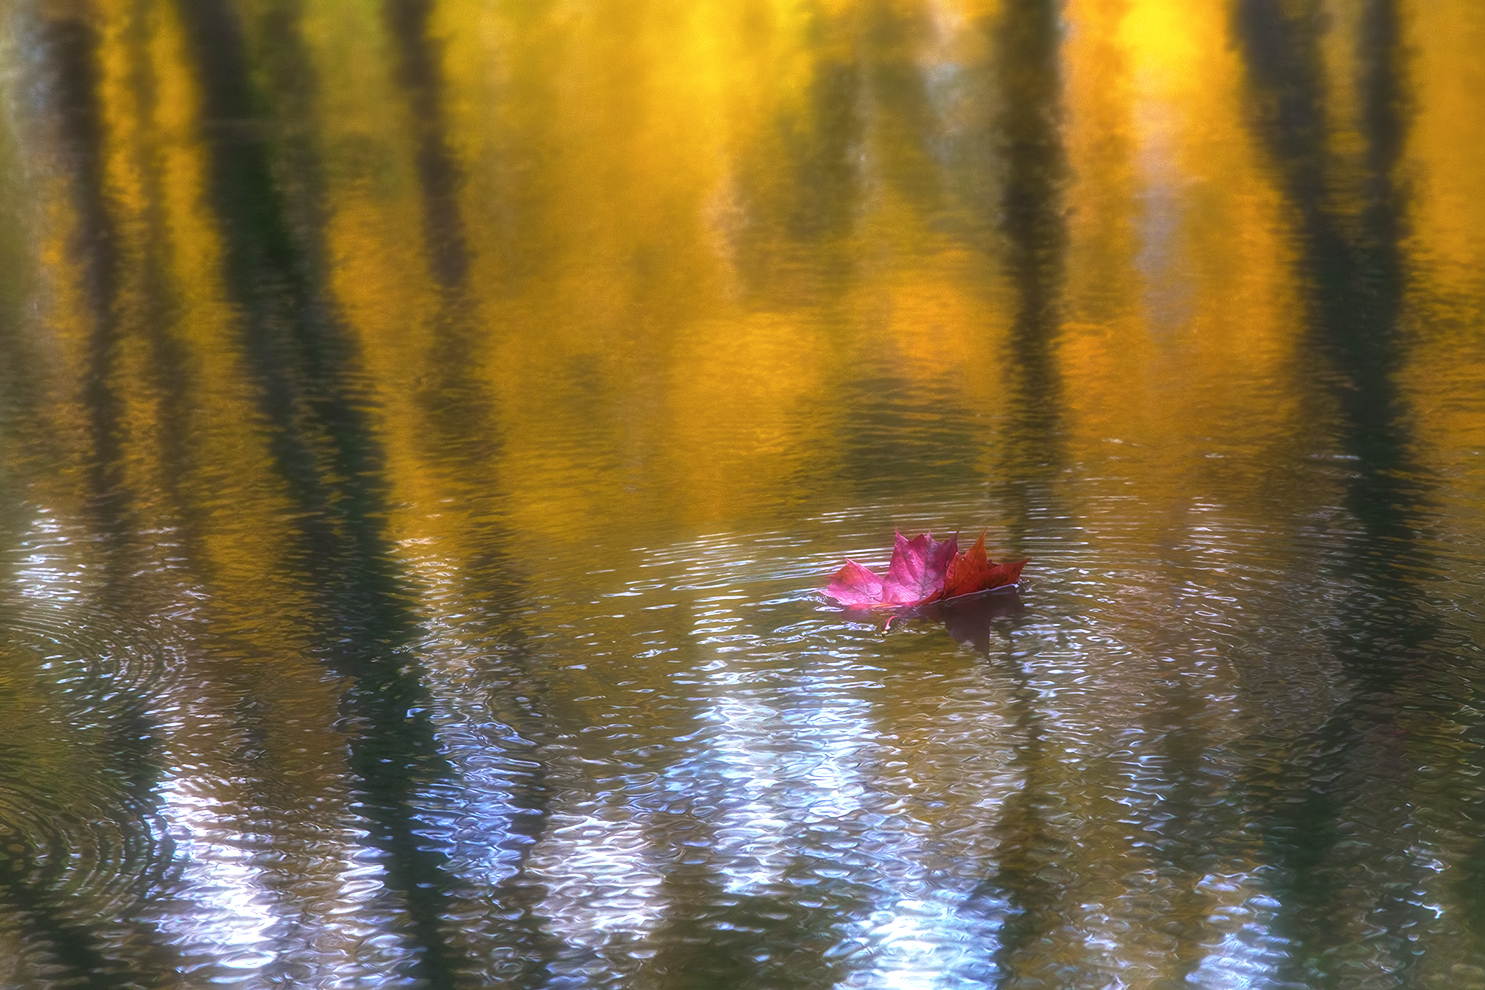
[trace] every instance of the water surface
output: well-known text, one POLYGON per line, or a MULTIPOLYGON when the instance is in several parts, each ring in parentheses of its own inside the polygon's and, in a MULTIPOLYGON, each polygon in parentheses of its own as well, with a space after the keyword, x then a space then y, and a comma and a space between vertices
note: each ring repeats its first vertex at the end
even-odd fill
POLYGON ((0 0, 0 986, 8 988, 1049 988, 1485 988, 1485 188, 1485 13, 1471 0, 506 2, 455 0, 0 0), (882 565, 894 530, 986 533, 993 554, 1032 558, 1022 588, 886 629, 833 609, 817 590, 845 557, 882 565))

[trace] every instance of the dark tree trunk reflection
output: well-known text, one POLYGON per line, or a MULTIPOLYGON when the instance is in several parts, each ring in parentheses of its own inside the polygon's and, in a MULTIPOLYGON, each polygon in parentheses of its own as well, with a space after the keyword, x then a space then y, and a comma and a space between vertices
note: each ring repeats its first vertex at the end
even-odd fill
MULTIPOLYGON (((453 882, 445 870, 446 854, 422 835, 431 828, 418 811, 423 788, 447 772, 428 718, 427 694, 408 646, 417 631, 407 586, 396 571, 383 529, 386 503, 382 453, 365 413, 368 403, 356 384, 357 348, 320 287, 325 271, 318 158, 302 137, 276 145, 262 136, 264 99, 255 90, 244 26, 226 0, 180 4, 205 107, 212 202, 225 239, 226 282, 242 312, 243 343, 256 371, 279 473, 300 509, 301 567, 323 598, 323 655, 349 682, 345 703, 351 737, 351 763, 377 844, 386 854, 386 883, 406 900, 417 972, 430 987, 454 987, 465 964, 447 927, 453 882), (275 167, 276 154, 293 180, 291 201, 275 167)), ((264 21, 268 76, 282 87, 272 102, 302 122, 314 106, 315 73, 299 47, 297 6, 287 3, 270 8, 264 21)))
MULTIPOLYGON (((1061 385, 1056 353, 1061 321, 1061 294, 1067 241, 1062 201, 1066 165, 1061 133, 1062 67, 1061 3, 1050 0, 1005 6, 992 24, 991 43, 1000 103, 991 139, 1005 172, 998 220, 1004 243, 1004 272, 1014 298, 1007 352, 1008 414, 997 457, 1013 552, 1023 554, 1057 521, 1038 516, 1036 511, 1058 503, 1052 485, 1063 458, 1060 439, 1061 385)), ((1057 823, 1061 816, 1056 739, 1046 731, 1029 655, 1018 654, 1009 661, 1013 689, 1011 705, 1021 742, 1017 748, 1022 788, 1002 809, 999 824, 1003 850, 994 874, 969 902, 1005 914, 994 959, 995 986, 1015 987, 1045 963, 1037 947, 1063 923, 1064 891, 1048 877, 1056 875, 1069 855, 1071 838, 1057 823)))
MULTIPOLYGON (((1398 725, 1399 708, 1446 658, 1432 643, 1441 630, 1421 607, 1414 575, 1428 562, 1418 522, 1429 502, 1429 484, 1414 458, 1409 415, 1396 379, 1407 349, 1399 322, 1407 279, 1401 248, 1407 205, 1396 175, 1408 118, 1408 89, 1398 11, 1391 0, 1364 3, 1355 40, 1360 153, 1347 158, 1332 142, 1334 105, 1321 48, 1327 21, 1319 5, 1246 0, 1236 7, 1235 31, 1248 71, 1253 124, 1296 216, 1300 274, 1307 289, 1309 347, 1317 383, 1335 402, 1334 443, 1355 463, 1345 502, 1361 529, 1334 577, 1359 582, 1332 635, 1333 648, 1350 683, 1351 696, 1310 739, 1302 761, 1259 768, 1246 786, 1261 799, 1270 852, 1288 880, 1281 896, 1283 932, 1294 941, 1288 977, 1322 986, 1344 986, 1345 974, 1326 959, 1351 938, 1332 921, 1358 867, 1344 851, 1361 821, 1384 836, 1405 825, 1399 810, 1373 804, 1379 777, 1406 791, 1408 779, 1393 776, 1407 763, 1402 751, 1422 725, 1398 725)), ((1416 962, 1410 933, 1428 915, 1417 894, 1427 874, 1419 865, 1401 864, 1378 885, 1370 911, 1379 931, 1378 951, 1401 980, 1416 962)))

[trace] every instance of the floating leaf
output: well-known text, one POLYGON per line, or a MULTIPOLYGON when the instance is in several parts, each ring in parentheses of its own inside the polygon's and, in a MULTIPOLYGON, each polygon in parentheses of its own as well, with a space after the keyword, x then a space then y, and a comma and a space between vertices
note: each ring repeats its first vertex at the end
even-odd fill
POLYGON ((825 593, 841 604, 849 607, 868 608, 880 607, 884 605, 882 578, 856 562, 848 560, 844 566, 835 574, 825 593))
POLYGON ((987 558, 983 532, 971 551, 959 553, 957 535, 940 542, 927 533, 907 540, 899 531, 895 537, 894 549, 885 579, 854 561, 848 561, 834 576, 825 590, 825 595, 850 608, 908 610, 941 600, 951 599, 1016 584, 1026 561, 998 564, 987 558))
POLYGON ((935 541, 930 534, 922 534, 910 540, 905 539, 899 531, 895 536, 895 546, 883 590, 885 600, 892 604, 911 607, 928 603, 943 596, 946 572, 957 552, 957 535, 942 542, 935 541))
POLYGON ((1019 580, 1020 573, 1027 561, 997 564, 987 557, 983 531, 976 543, 969 551, 959 554, 950 562, 945 577, 943 598, 949 599, 1016 584, 1019 580))

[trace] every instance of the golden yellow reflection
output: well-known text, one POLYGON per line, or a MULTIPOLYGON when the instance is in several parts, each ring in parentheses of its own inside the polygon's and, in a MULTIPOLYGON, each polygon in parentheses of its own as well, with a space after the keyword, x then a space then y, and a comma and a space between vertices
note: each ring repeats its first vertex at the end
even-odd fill
MULTIPOLYGON (((1471 454, 1485 446, 1485 420, 1473 405, 1451 399, 1455 386, 1485 376, 1485 352, 1480 345, 1480 272, 1485 264, 1485 205, 1472 178, 1485 169, 1485 79, 1475 54, 1485 39, 1485 12, 1470 3, 1404 4, 1410 50, 1429 54, 1407 60, 1407 69, 1415 87, 1411 105, 1415 114, 1397 179, 1409 198, 1408 253, 1412 289, 1408 298, 1410 337, 1418 345, 1406 374, 1409 399, 1423 427, 1418 434, 1431 466, 1447 478, 1478 471, 1471 454)), ((1481 507, 1478 501, 1457 506, 1462 513, 1472 514, 1481 507)))
MULTIPOLYGON (((229 526, 201 526, 213 573, 239 569, 248 585, 274 572, 284 553, 243 553, 238 541, 291 542, 240 311, 223 278, 239 219, 224 227, 203 144, 222 128, 257 127, 278 142, 285 222, 318 217, 296 266, 322 276, 328 311, 354 343, 397 504, 414 508, 486 499, 511 530, 577 546, 612 526, 723 525, 788 505, 855 496, 813 487, 861 459, 862 399, 896 392, 961 424, 964 462, 994 472, 997 437, 1047 405, 1062 460, 1138 465, 1142 497, 1181 509, 1196 494, 1240 512, 1259 511, 1330 399, 1305 392, 1313 301, 1297 212, 1228 3, 1079 0, 1064 6, 1046 51, 1035 50, 1036 4, 871 2, 505 7, 448 0, 407 34, 379 7, 312 2, 292 16, 242 8, 243 37, 275 68, 244 84, 293 87, 293 119, 252 124, 202 120, 198 60, 171 5, 102 3, 89 21, 100 126, 97 176, 52 172, 37 182, 39 254, 55 351, 51 434, 86 462, 88 382, 117 396, 128 489, 162 493, 169 429, 188 437, 192 471, 174 481, 187 502, 226 478, 256 479, 229 526), (450 472, 442 440, 464 432, 481 440, 482 462, 450 472), (1033 345, 1056 392, 1022 396, 1016 371, 1033 345), (99 216, 113 231, 116 258, 76 254, 99 216), (1011 222, 1030 175, 1045 202, 1023 230, 1011 222), (451 393, 480 397, 451 412, 451 393)), ((1418 307, 1472 297, 1480 200, 1468 185, 1474 101, 1468 42, 1481 29, 1472 6, 1408 6, 1401 15, 1414 108, 1395 182, 1405 187, 1418 307)), ((1330 183, 1324 208, 1355 213, 1368 141, 1360 8, 1340 3, 1316 47, 1330 183)), ((1463 356, 1471 321, 1424 338, 1412 371, 1420 441, 1474 435, 1476 412, 1431 404, 1423 382, 1463 356)), ((420 539, 462 517, 414 510, 393 515, 398 539, 420 539)))
MULTIPOLYGON (((202 120, 194 53, 171 5, 104 2, 82 21, 99 120, 96 175, 53 171, 36 180, 38 251, 56 353, 52 434, 84 461, 86 383, 118 395, 128 488, 159 490, 167 400, 190 410, 188 435, 221 439, 247 476, 273 473, 224 269, 230 262, 202 144, 224 127, 256 128, 299 149, 278 159, 287 221, 320 218, 299 267, 322 275, 330 310, 354 342, 402 505, 441 501, 438 393, 455 377, 484 398, 459 427, 489 440, 480 487, 499 494, 510 525, 552 539, 588 539, 592 525, 645 514, 701 526, 747 517, 781 488, 848 463, 853 409, 840 390, 883 380, 980 425, 962 439, 973 464, 1016 422, 1014 371, 1032 340, 1047 356, 1054 409, 1063 457, 1098 462, 1119 442, 1138 450, 1149 498, 1175 498, 1195 484, 1226 505, 1263 500, 1311 419, 1334 414, 1299 397, 1310 308, 1304 226, 1263 110, 1229 3, 1079 0, 1066 5, 1046 55, 1018 49, 1036 6, 864 2, 504 7, 451 1, 431 6, 416 38, 395 30, 381 8, 312 2, 294 15, 238 10, 251 53, 281 31, 301 67, 248 78, 243 85, 292 86, 297 117, 272 124, 202 120), (1037 168, 1046 214, 1020 233, 1006 219, 1037 168), (1011 134, 1013 111, 1034 83, 1042 131, 1011 134), (95 222, 110 228, 111 256, 76 254, 95 222), (160 390, 160 360, 170 352, 183 378, 173 399, 160 390), (1034 144, 1045 164, 1016 162, 1034 144), (1038 276, 1016 267, 1035 254, 1038 276)), ((1459 357, 1475 287, 1480 201, 1470 184, 1479 91, 1469 57, 1480 19, 1468 3, 1401 7, 1407 150, 1396 166, 1418 304, 1459 330, 1420 337, 1417 381, 1459 357)), ((1364 11, 1338 2, 1314 50, 1327 200, 1349 238, 1369 180, 1364 11)), ((1446 438, 1478 429, 1475 412, 1432 407, 1419 386, 1420 441, 1436 416, 1446 438)), ((231 473, 225 464, 200 463, 202 477, 231 473)))
MULTIPOLYGON (((197 752, 233 752, 233 728, 206 714, 245 680, 279 717, 263 722, 260 743, 278 775, 320 770, 338 745, 333 725, 339 692, 312 657, 304 589, 295 587, 295 516, 277 473, 241 341, 243 327, 224 285, 223 231, 210 203, 199 97, 192 67, 172 8, 121 4, 103 11, 98 31, 79 30, 75 21, 46 26, 58 34, 76 31, 87 43, 53 47, 55 73, 89 77, 90 59, 97 70, 92 98, 69 108, 76 126, 55 136, 51 151, 70 166, 45 181, 40 223, 49 388, 42 429, 68 456, 36 479, 35 497, 106 531, 127 522, 133 532, 126 571, 99 564, 97 547, 82 534, 72 534, 75 567, 106 579, 88 590, 88 601, 107 616, 121 594, 133 602, 121 621, 146 624, 163 616, 213 632, 197 655, 191 713, 183 714, 172 759, 189 766, 197 752)), ((215 797, 253 806, 263 797, 224 786, 215 797)), ((78 635, 94 635, 78 617, 78 635)), ((309 799, 311 787, 286 805, 309 799)))
MULTIPOLYGON (((717 533, 783 531, 828 541, 824 516, 862 510, 978 513, 1007 545, 1066 537, 1104 561, 1145 547, 1139 589, 1084 575, 1153 657, 1215 654, 1200 630, 1141 627, 1156 606, 1200 609, 1183 591, 1198 570, 1210 595, 1240 596, 1222 546, 1257 531, 1275 540, 1271 569, 1302 588, 1321 566, 1286 538, 1352 511, 1358 558, 1386 556, 1386 526, 1354 509, 1372 478, 1355 466, 1380 444, 1375 475, 1463 479, 1466 491, 1431 521, 1478 542, 1485 407, 1468 395, 1485 373, 1479 330, 1485 87, 1477 64, 1485 20, 1470 0, 1398 3, 1390 41, 1371 6, 1337 1, 1297 29, 1285 5, 1204 0, 743 0, 517 4, 217 3, 223 33, 188 3, 38 4, 34 67, 0 70, 5 87, 30 72, 44 114, 7 92, 20 124, 0 145, 2 180, 25 190, 26 253, 37 272, 27 354, 42 398, 5 420, 4 455, 35 475, 31 497, 107 546, 129 533, 128 563, 151 608, 181 607, 208 645, 196 659, 203 711, 245 680, 273 711, 255 742, 273 768, 223 786, 243 790, 358 758, 337 720, 358 668, 343 653, 394 654, 424 626, 464 630, 487 605, 497 630, 470 650, 518 651, 529 615, 578 602, 625 636, 689 637, 705 611, 691 599, 639 616, 614 603, 643 553, 717 533), (1256 17, 1285 23, 1294 80, 1259 63, 1256 17)), ((1113 771, 1078 771, 1051 737, 1014 772, 1068 789, 1068 821, 1045 826, 1076 864, 1110 857, 1132 872, 1159 865, 1115 809, 1113 771)), ((653 694, 670 676, 662 661, 624 655, 545 685, 566 727, 596 719, 605 683, 653 694)), ((1108 749, 1153 718, 1140 700, 1181 677, 1143 672, 1107 686, 1119 709, 1082 736, 1108 749)), ((874 712, 935 764, 930 701, 899 686, 874 712)), ((1054 896, 1091 929, 1118 924, 1101 906, 1119 895, 1090 868, 1054 896)), ((1214 746, 1239 738, 1254 714, 1237 701, 1191 712, 1197 734, 1214 746)), ((938 765, 920 811, 927 822, 967 821, 975 812, 938 765)), ((1176 973, 1156 937, 1122 947, 1118 965, 1153 986, 1176 973)), ((1172 894, 1178 925, 1199 932, 1223 897, 1186 886, 1172 894)), ((235 745, 219 722, 192 714, 180 740, 203 751, 235 745)), ((276 793, 276 807, 346 795, 308 782, 276 793)), ((1215 697, 1236 698, 1245 675, 1230 665, 1208 675, 1215 697)), ((1309 649, 1312 631, 1291 615, 1272 635, 1309 649)), ((1017 687, 993 683, 1005 725, 1017 724, 1017 687)), ((584 657, 586 629, 543 632, 584 657)), ((653 741, 676 727, 657 721, 631 730, 653 741)), ((572 751, 600 760, 602 742, 577 740, 572 751)), ((421 726, 411 703, 388 722, 421 726)), ((1048 934, 1061 953, 1082 934, 1048 934)))

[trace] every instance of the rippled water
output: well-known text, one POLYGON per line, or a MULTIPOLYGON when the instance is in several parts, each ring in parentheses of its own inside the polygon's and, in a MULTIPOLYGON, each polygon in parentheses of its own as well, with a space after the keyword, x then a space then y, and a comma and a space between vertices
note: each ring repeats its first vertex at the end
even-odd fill
POLYGON ((579 3, 278 0, 0 0, 0 988, 617 988, 1485 988, 1485 190, 1485 15, 1473 0, 579 3), (986 535, 993 555, 1032 558, 1021 587, 883 625, 836 610, 818 591, 845 558, 884 565, 894 529, 986 535))

